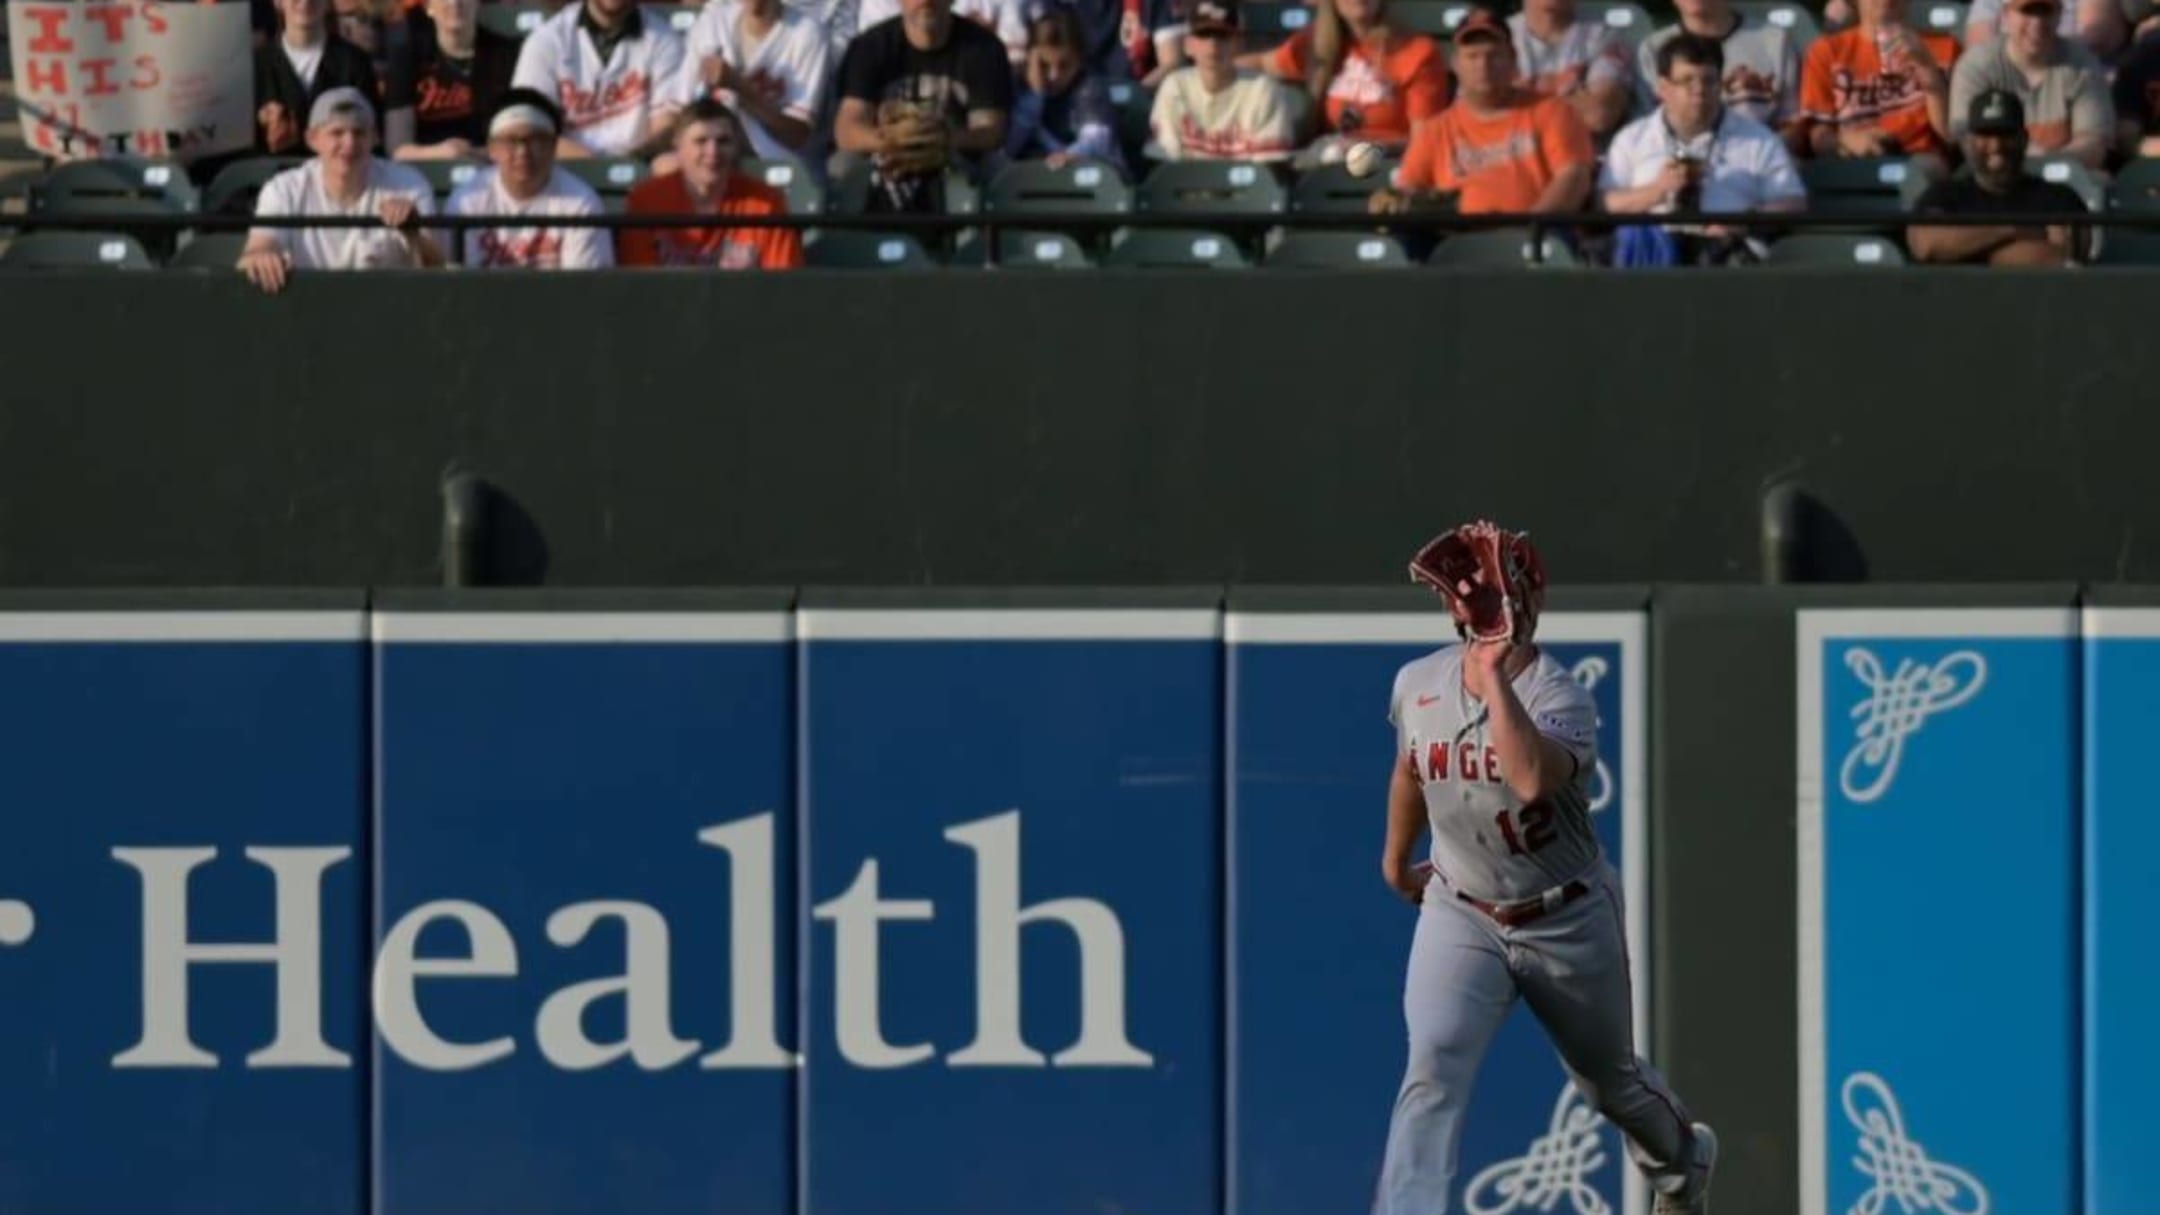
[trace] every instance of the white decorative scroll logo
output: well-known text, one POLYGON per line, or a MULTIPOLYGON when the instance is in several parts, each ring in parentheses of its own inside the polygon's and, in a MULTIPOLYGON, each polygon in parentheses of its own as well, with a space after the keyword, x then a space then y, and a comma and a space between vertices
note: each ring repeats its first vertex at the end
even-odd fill
POLYGON ((1466 1215, 1506 1215, 1518 1211, 1554 1212, 1565 1199, 1568 1210, 1580 1215, 1611 1215, 1610 1205, 1589 1180, 1607 1161, 1602 1132, 1606 1121, 1583 1102, 1573 1085, 1564 1085, 1554 1108, 1548 1133, 1533 1140, 1525 1156, 1496 1162, 1473 1177, 1463 1195, 1466 1215))
MULTIPOLYGON (((1570 670, 1571 676, 1586 690, 1593 689, 1610 671, 1609 665, 1603 657, 1592 655, 1579 660, 1570 670)), ((1602 812, 1610 806, 1613 794, 1611 771, 1601 755, 1596 762, 1595 784, 1590 796, 1589 809, 1591 813, 1602 812)))
POLYGON ((1842 1102, 1847 1117, 1860 1134, 1854 1165, 1861 1174, 1871 1179, 1871 1188, 1854 1203, 1847 1215, 1879 1215, 1894 1201, 1901 1215, 1937 1210, 1949 1215, 1986 1215, 1990 1207, 1987 1192, 1969 1171, 1929 1160, 1919 1143, 1906 1136, 1902 1113, 1887 1083, 1871 1072, 1856 1072, 1843 1083, 1842 1102))
POLYGON ((1966 703, 1981 690, 1986 678, 1986 664, 1980 655, 1968 649, 1952 653, 1933 665, 1902 658, 1893 674, 1886 675, 1880 660, 1869 650, 1856 645, 1845 652, 1845 664, 1868 690, 1868 696, 1853 707, 1850 716, 1858 721, 1854 744, 1842 764, 1839 783, 1846 798, 1857 803, 1875 802, 1887 791, 1895 776, 1906 740, 1918 731, 1928 717, 1966 703))

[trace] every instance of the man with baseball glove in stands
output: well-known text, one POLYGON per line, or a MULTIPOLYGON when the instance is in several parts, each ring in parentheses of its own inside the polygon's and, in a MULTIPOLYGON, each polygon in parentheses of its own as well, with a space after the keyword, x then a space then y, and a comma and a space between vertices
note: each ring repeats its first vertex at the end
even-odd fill
POLYGON ((935 211, 943 208, 941 184, 949 167, 979 177, 989 156, 1002 146, 1012 99, 1012 78, 1006 49, 996 35, 972 21, 954 17, 951 0, 902 0, 901 15, 865 30, 850 43, 840 69, 841 102, 835 119, 836 156, 832 174, 837 181, 867 164, 872 177, 868 206, 871 211, 935 211))

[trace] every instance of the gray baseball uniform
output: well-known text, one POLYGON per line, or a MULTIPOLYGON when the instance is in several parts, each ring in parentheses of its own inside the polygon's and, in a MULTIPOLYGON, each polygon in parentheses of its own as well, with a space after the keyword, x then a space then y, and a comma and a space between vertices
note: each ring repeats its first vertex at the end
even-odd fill
POLYGON ((1403 1005, 1409 1040, 1408 1064, 1394 1109, 1374 1209, 1376 1215, 1444 1215, 1454 1197, 1461 1123, 1484 1052, 1520 995, 1549 1033, 1573 1082, 1588 1102, 1623 1132, 1630 1154, 1661 1191, 1683 1184, 1690 1119, 1658 1073, 1634 1053, 1629 968, 1619 881, 1596 842, 1583 786, 1596 761, 1596 712, 1590 694, 1543 651, 1511 683, 1535 729, 1561 746, 1576 762, 1575 776, 1555 797, 1525 804, 1507 788, 1489 737, 1489 711, 1463 687, 1463 649, 1453 645, 1403 666, 1396 678, 1390 708, 1403 764, 1414 765, 1427 807, 1434 877, 1423 898, 1407 970, 1403 1005), (1469 899, 1507 908, 1537 900, 1543 911, 1508 926, 1469 899))

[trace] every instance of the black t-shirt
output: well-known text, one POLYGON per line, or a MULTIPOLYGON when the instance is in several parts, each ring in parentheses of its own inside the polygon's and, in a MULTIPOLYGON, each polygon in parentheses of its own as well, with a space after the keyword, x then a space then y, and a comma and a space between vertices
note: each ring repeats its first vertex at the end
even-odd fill
POLYGON ((1986 190, 1970 174, 1961 174, 1949 180, 1938 182, 1927 189, 1913 206, 1917 214, 1977 214, 1995 212, 2030 214, 2063 214, 2088 211, 2086 203, 2075 191, 2064 185, 2025 175, 2007 193, 1997 194, 1986 190))
POLYGON ((477 148, 486 142, 486 126, 502 95, 510 89, 519 53, 519 44, 482 26, 476 33, 473 57, 462 61, 443 54, 431 21, 417 12, 408 19, 413 21, 413 68, 412 101, 415 111, 415 143, 426 145, 462 137, 477 148))
POLYGON ((301 82, 278 38, 255 51, 254 87, 256 110, 273 101, 282 105, 302 138, 284 149, 268 147, 265 130, 257 121, 257 152, 308 155, 304 135, 313 102, 330 89, 349 86, 360 89, 380 111, 398 104, 393 98, 387 104, 369 54, 334 34, 329 34, 312 84, 301 82))
POLYGON ((2113 86, 2113 99, 2118 119, 2135 121, 2143 134, 2160 134, 2160 35, 2139 41, 2116 67, 2113 86))
POLYGON ((890 99, 942 102, 947 119, 957 128, 964 127, 969 110, 1011 111, 1014 84, 1006 48, 996 35, 970 19, 954 16, 946 43, 935 51, 920 51, 907 41, 901 18, 895 17, 863 31, 848 46, 839 71, 841 96, 877 105, 890 99))

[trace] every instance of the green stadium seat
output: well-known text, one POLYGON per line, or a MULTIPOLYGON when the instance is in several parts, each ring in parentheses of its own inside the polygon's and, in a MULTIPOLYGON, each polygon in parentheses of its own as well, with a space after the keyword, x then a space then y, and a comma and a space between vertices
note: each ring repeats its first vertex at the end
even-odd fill
MULTIPOLYGON (((1094 264, 1088 253, 1071 234, 1044 230, 1007 229, 999 231, 997 241, 997 263, 1000 268, 1069 270, 1089 268, 1094 264)), ((970 229, 962 234, 948 263, 953 266, 978 267, 986 265, 987 245, 980 230, 970 229)))
POLYGON ((704 5, 697 3, 648 3, 643 6, 649 14, 660 17, 668 27, 679 36, 686 36, 696 21, 704 5))
POLYGON ((519 0, 519 2, 484 3, 479 6, 479 24, 504 37, 521 39, 547 19, 551 11, 546 4, 519 0))
POLYGON ((1151 170, 1137 191, 1138 209, 1144 212, 1169 213, 1233 213, 1265 216, 1279 214, 1287 208, 1288 192, 1270 166, 1232 161, 1190 160, 1163 163, 1151 170))
POLYGON ((233 272, 246 243, 246 232, 192 232, 166 264, 168 269, 233 272))
POLYGON ((182 165, 127 156, 60 163, 31 185, 27 200, 30 213, 86 214, 112 218, 111 228, 134 235, 154 259, 168 256, 177 245, 180 230, 153 226, 132 227, 122 221, 135 217, 160 218, 198 214, 201 196, 182 165))
POLYGON ((1912 15, 1928 32, 1947 35, 1957 40, 1962 45, 1968 20, 1969 4, 1951 0, 1918 0, 1912 10, 1912 15))
POLYGON ((1545 236, 1540 246, 1534 247, 1528 229, 1509 228, 1464 233, 1443 238, 1425 261, 1428 266, 1446 269, 1543 268, 1573 268, 1580 265, 1580 260, 1562 239, 1551 235, 1545 236))
POLYGON ((1105 267, 1159 269, 1237 270, 1250 266, 1235 240, 1224 234, 1200 229, 1125 229, 1117 233, 1101 263, 1105 267))
POLYGON ((1920 176, 1904 158, 1833 158, 1801 160, 1798 165, 1811 208, 1818 211, 1884 215, 1886 222, 1880 226, 1868 225, 1864 230, 1889 232, 1895 225, 1888 220, 1908 209, 1909 192, 1924 188, 1925 182, 1915 185, 1911 179, 1920 176))
POLYGON ((1898 244, 1886 237, 1862 234, 1830 232, 1811 232, 1788 236, 1770 245, 1765 265, 1792 266, 1856 267, 1878 269, 1900 268, 1907 265, 1907 259, 1898 244))
POLYGON ((802 165, 792 160, 749 158, 739 163, 738 170, 783 194, 786 198, 788 211, 792 215, 820 214, 824 206, 824 191, 811 172, 802 165))
POLYGON ((825 269, 935 269, 937 263, 917 240, 907 234, 849 229, 845 230, 816 230, 807 235, 805 241, 805 263, 811 267, 825 269))
POLYGON ((419 172, 428 182, 439 202, 467 183, 489 166, 488 161, 465 159, 461 160, 440 160, 405 162, 407 166, 419 172))
POLYGON ((1656 27, 1647 10, 1631 0, 1584 0, 1577 8, 1578 20, 1599 22, 1611 29, 1630 48, 1637 46, 1653 32, 1656 27))
POLYGON ((1264 263, 1265 267, 1292 269, 1373 270, 1406 268, 1411 264, 1400 241, 1391 236, 1375 232, 1289 230, 1279 233, 1268 249, 1264 263))
POLYGON ((275 175, 305 162, 306 158, 298 156, 258 156, 234 161, 223 166, 214 176, 204 191, 201 208, 204 213, 249 215, 253 214, 255 199, 262 187, 275 175))
POLYGON ((1129 164, 1139 164, 1152 135, 1150 125, 1154 96, 1153 91, 1142 85, 1129 81, 1116 81, 1106 85, 1106 91, 1116 113, 1116 135, 1129 164))
MULTIPOLYGON (((984 211, 987 215, 1019 217, 1121 215, 1132 210, 1133 192, 1115 167, 1081 159, 1054 169, 1043 159, 1010 163, 993 178, 983 195, 984 211)), ((1075 228, 1072 235, 1091 254, 1100 253, 1106 246, 1109 231, 1101 227, 1075 228)), ((1032 227, 1053 227, 1036 219, 1029 222, 1032 227)))
POLYGON ((2028 160, 2028 172, 2046 181, 2067 186, 2079 195, 2089 209, 2097 212, 2106 210, 2108 205, 2108 188, 2102 177, 2074 157, 2054 155, 2041 155, 2028 160))
POLYGON ((1458 0, 1394 0, 1389 9, 1389 17, 1403 29, 1437 38, 1448 38, 1469 7, 1458 0))
POLYGON ((26 269, 74 269, 89 268, 135 270, 154 270, 155 264, 144 246, 131 235, 115 231, 73 231, 47 230, 18 235, 0 255, 0 268, 11 270, 26 269))
POLYGON ((630 190, 651 176, 651 168, 647 162, 629 157, 575 157, 558 159, 558 165, 594 188, 600 195, 607 210, 612 213, 621 213, 625 208, 625 200, 630 190))
MULTIPOLYGON (((871 168, 866 159, 852 162, 844 173, 831 181, 826 194, 825 209, 828 214, 862 214, 867 210, 871 183, 871 168)), ((981 208, 980 191, 960 172, 954 169, 946 174, 943 181, 945 214, 973 214, 981 208)))
POLYGON ((1790 32, 1798 48, 1804 53, 1806 47, 1821 36, 1821 26, 1814 10, 1793 0, 1733 0, 1732 7, 1752 19, 1790 32))
POLYGON ((1292 188, 1291 207, 1293 211, 1307 214, 1362 215, 1367 213, 1370 196, 1390 180, 1399 161, 1390 159, 1377 171, 1366 177, 1355 176, 1342 164, 1320 166, 1301 175, 1292 188))
MULTIPOLYGON (((2124 163, 2106 190, 2106 206, 2111 212, 2160 217, 2160 159, 2141 159, 2124 163)), ((2142 229, 2112 225, 2101 230, 2097 262, 2104 265, 2160 265, 2160 228, 2142 229)))
POLYGON ((1311 24, 1313 11, 1309 3, 1273 1, 1241 5, 1244 39, 1248 50, 1264 50, 1277 45, 1311 24))

